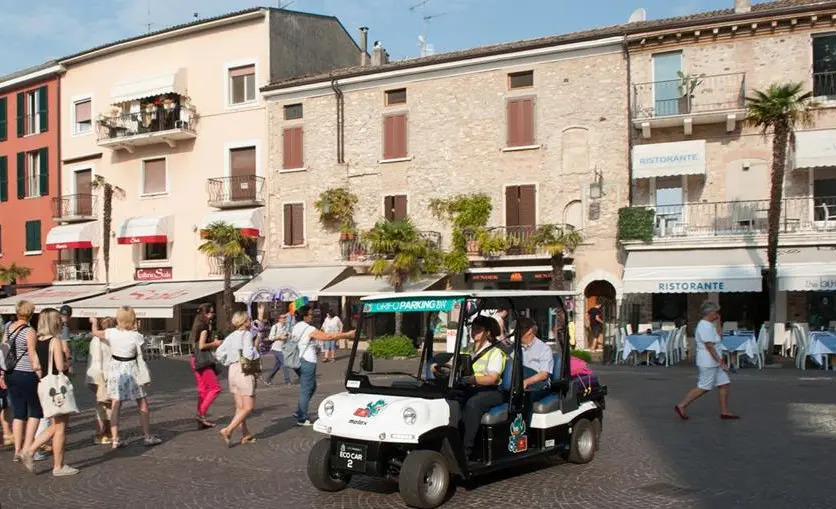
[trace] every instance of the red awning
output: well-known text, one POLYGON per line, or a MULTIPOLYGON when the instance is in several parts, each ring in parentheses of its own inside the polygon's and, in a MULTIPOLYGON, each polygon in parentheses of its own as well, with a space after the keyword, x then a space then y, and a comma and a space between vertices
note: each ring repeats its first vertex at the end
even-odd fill
POLYGON ((92 248, 98 246, 98 234, 99 222, 82 223, 66 225, 62 225, 54 227, 48 232, 46 240, 46 250, 52 250, 75 249, 92 248))
POLYGON ((152 216, 142 216, 130 218, 124 221, 120 226, 117 241, 119 244, 160 243, 164 243, 168 242, 172 227, 173 220, 172 216, 164 215, 156 215, 152 216))

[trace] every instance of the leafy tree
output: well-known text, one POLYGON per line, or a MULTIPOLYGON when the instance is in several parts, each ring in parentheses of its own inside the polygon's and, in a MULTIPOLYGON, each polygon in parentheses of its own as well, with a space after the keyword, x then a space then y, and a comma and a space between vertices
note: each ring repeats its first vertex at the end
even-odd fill
MULTIPOLYGON (((378 221, 372 229, 363 235, 375 259, 370 268, 370 272, 378 278, 386 277, 396 292, 401 292, 408 281, 416 279, 422 275, 434 273, 439 270, 443 254, 427 239, 422 237, 419 231, 408 218, 400 220, 388 221, 378 221)), ((401 334, 402 326, 402 314, 395 314, 395 335, 401 334)))
POLYGON ((564 270, 565 262, 565 254, 573 252, 582 242, 583 238, 581 234, 570 227, 548 224, 539 226, 535 231, 532 239, 535 244, 545 249, 550 256, 550 260, 552 269, 552 278, 550 284, 550 289, 555 290, 565 290, 564 270))
POLYGON ((7 267, 0 266, 0 282, 4 282, 7 284, 15 284, 19 281, 25 281, 31 274, 32 270, 27 267, 19 266, 13 262, 7 267))
POLYGON ((233 308, 233 296, 231 284, 232 275, 236 265, 251 262, 250 257, 246 254, 248 244, 253 241, 242 234, 240 230, 231 224, 223 221, 210 223, 202 233, 204 241, 199 247, 199 251, 211 257, 216 257, 220 259, 223 267, 223 309, 227 320, 232 316, 233 308))
MULTIPOLYGON (((815 105, 812 101, 812 92, 803 92, 803 83, 771 84, 765 91, 754 91, 754 96, 746 98, 747 104, 746 124, 761 129, 765 138, 772 132, 772 151, 770 197, 768 210, 767 255, 768 266, 767 279, 770 312, 769 317, 770 323, 775 324, 777 313, 776 303, 777 285, 777 253, 784 177, 788 147, 795 142, 794 132, 797 126, 810 124, 812 120, 811 109, 815 105)), ((774 325, 770 337, 767 358, 771 361, 775 337, 774 325)))

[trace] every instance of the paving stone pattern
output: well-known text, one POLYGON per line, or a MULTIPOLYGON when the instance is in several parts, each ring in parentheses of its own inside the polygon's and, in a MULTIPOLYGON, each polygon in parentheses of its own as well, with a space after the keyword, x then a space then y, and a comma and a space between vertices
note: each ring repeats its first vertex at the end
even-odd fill
MULTIPOLYGON (((693 368, 601 367, 596 369, 610 389, 601 448, 591 465, 539 462, 506 473, 495 474, 469 486, 457 486, 448 507, 478 507, 605 508, 832 507, 836 501, 836 483, 832 483, 836 435, 836 377, 819 371, 800 372, 790 369, 745 371, 733 376, 732 406, 744 416, 740 422, 720 422, 715 396, 709 395, 691 407, 691 420, 683 423, 673 416, 673 404, 695 381, 693 368)), ((395 485, 384 481, 355 478, 348 489, 336 494, 319 493, 309 484, 305 471, 308 450, 322 436, 310 429, 296 428, 293 418, 298 387, 260 386, 257 399, 258 412, 249 424, 259 440, 254 444, 227 449, 214 430, 197 431, 193 420, 196 391, 187 363, 175 359, 151 362, 154 379, 151 395, 154 428, 165 443, 148 449, 138 441, 118 451, 92 444, 93 415, 90 409, 91 399, 84 386, 78 386, 83 413, 71 420, 68 461, 83 470, 76 477, 56 479, 49 475, 50 461, 37 463, 38 475, 28 474, 20 464, 13 464, 10 450, 0 451, 0 506, 4 508, 52 507, 69 508, 213 508, 366 508, 403 507, 395 485)), ((320 365, 319 387, 312 409, 327 395, 341 390, 345 359, 335 364, 320 365)), ((212 409, 216 418, 225 423, 232 414, 232 397, 224 391, 212 409)), ((131 404, 123 420, 128 437, 139 439, 138 416, 131 404)))

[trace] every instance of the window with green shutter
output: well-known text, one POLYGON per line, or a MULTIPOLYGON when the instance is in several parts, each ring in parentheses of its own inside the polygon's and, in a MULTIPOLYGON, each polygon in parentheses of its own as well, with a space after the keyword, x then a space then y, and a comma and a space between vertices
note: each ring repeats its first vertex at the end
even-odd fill
POLYGON ((7 138, 7 98, 3 96, 0 100, 0 141, 5 141, 7 138))
POLYGON ((8 201, 8 166, 7 162, 8 160, 6 156, 0 156, 0 202, 8 201))
POLYGON ((48 148, 42 148, 38 150, 39 178, 39 186, 40 196, 47 196, 49 193, 49 171, 48 167, 49 163, 48 156, 48 148))
POLYGON ((48 101, 47 86, 42 86, 37 90, 38 100, 39 133, 47 132, 48 122, 48 101))
POLYGON ((25 93, 22 92, 17 94, 16 99, 16 108, 17 130, 17 137, 21 137, 25 136, 25 93))
POLYGON ((25 250, 27 252, 32 252, 41 251, 41 221, 37 220, 32 221, 27 221, 25 224, 26 245, 25 250))
POLYGON ((23 199, 26 195, 26 156, 25 152, 19 152, 17 155, 17 164, 16 168, 17 182, 17 199, 23 199))

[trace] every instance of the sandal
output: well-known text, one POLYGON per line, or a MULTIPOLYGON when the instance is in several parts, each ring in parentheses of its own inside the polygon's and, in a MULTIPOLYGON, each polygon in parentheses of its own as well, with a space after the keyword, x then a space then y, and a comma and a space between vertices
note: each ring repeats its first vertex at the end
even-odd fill
POLYGON ((256 442, 256 438, 252 435, 245 435, 247 436, 243 436, 240 443, 243 445, 252 443, 256 442))
POLYGON ((740 416, 733 414, 720 414, 720 419, 723 420, 739 420, 740 416))
POLYGON ((226 443, 227 447, 231 447, 230 435, 227 432, 226 434, 223 428, 219 432, 221 439, 226 443))
POLYGON ((127 446, 127 443, 117 438, 118 439, 113 439, 111 443, 111 447, 112 449, 116 449, 123 448, 127 446))
POLYGON ((677 405, 675 406, 675 411, 678 416, 683 420, 688 420, 689 418, 685 412, 677 405))
POLYGON ((198 416, 196 419, 198 429, 206 429, 216 427, 216 423, 209 421, 204 417, 198 416))

